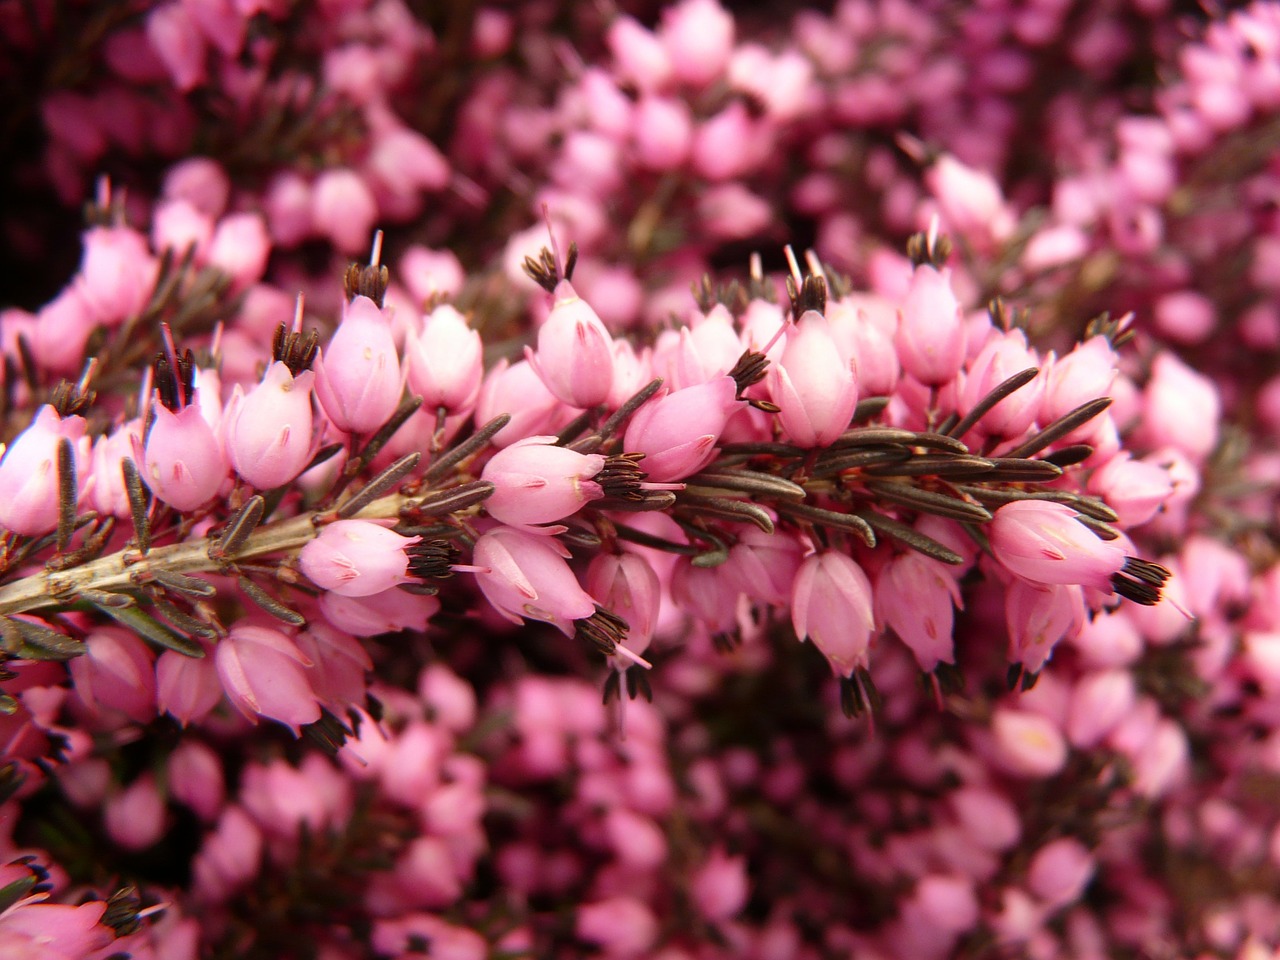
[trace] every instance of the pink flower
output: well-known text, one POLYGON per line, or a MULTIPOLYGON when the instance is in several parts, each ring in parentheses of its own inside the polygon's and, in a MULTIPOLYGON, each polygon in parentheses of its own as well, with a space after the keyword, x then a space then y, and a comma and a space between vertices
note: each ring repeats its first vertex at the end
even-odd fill
POLYGON ((667 52, 676 80, 695 86, 704 86, 722 73, 726 67, 733 48, 735 28, 733 16, 714 0, 683 0, 663 11, 658 36, 667 52))
POLYGON ((963 607, 959 586, 944 565, 939 561, 911 552, 894 557, 882 570, 876 583, 876 601, 880 617, 912 651, 921 669, 927 672, 932 671, 939 662, 955 663, 953 634, 954 607, 963 607))
POLYGON ((482 478, 495 484, 495 491, 484 503, 485 510, 496 519, 513 526, 548 523, 570 516, 588 502, 604 496, 603 490, 592 479, 604 468, 606 457, 596 454, 587 455, 557 445, 555 436, 536 436, 523 439, 495 454, 484 467, 482 478))
POLYGON ((403 537, 376 521, 352 519, 336 521, 326 526, 315 539, 306 544, 299 553, 299 565, 303 573, 319 587, 348 597, 363 597, 384 591, 409 581, 407 548, 420 541, 421 537, 403 537))
POLYGON ((183 726, 202 720, 222 699, 222 690, 217 670, 212 658, 194 658, 172 651, 164 651, 156 662, 156 703, 159 710, 172 716, 183 726))
POLYGON ((587 408, 601 404, 608 398, 612 384, 612 340, 602 321, 586 302, 580 299, 569 282, 562 280, 556 287, 554 304, 548 317, 538 331, 537 351, 526 350, 526 356, 551 393, 568 406, 587 408))
POLYGON ((707 860, 693 876, 690 885, 691 898, 702 917, 713 923, 729 919, 742 910, 746 903, 749 893, 745 857, 728 857, 722 849, 717 848, 712 851, 707 860))
POLYGON ((320 610, 328 622, 339 629, 360 637, 364 637, 406 630, 424 631, 430 618, 440 609, 440 602, 433 597, 418 596, 394 588, 362 597, 345 596, 331 590, 323 593, 319 601, 320 610))
POLYGON ((266 490, 281 486, 295 479, 310 459, 313 449, 313 426, 311 392, 316 374, 310 370, 303 370, 295 376, 284 362, 277 360, 268 367, 261 383, 245 394, 236 385, 226 411, 226 447, 231 463, 242 478, 259 489, 266 490))
POLYGON ((168 758, 168 787, 171 797, 190 808, 205 822, 214 820, 221 810, 225 799, 225 785, 221 760, 211 748, 198 740, 184 739, 168 758))
POLYGON ((423 408, 431 412, 441 407, 451 414, 463 412, 475 405, 483 373, 483 345, 478 331, 471 329, 463 315, 450 305, 442 304, 425 319, 421 332, 412 331, 406 336, 405 355, 410 390, 423 398, 423 408))
POLYGON ((511 415, 511 421, 492 439, 495 446, 504 447, 532 434, 545 433, 552 423, 560 404, 528 361, 523 360, 511 365, 504 358, 489 371, 483 382, 476 404, 477 422, 486 422, 504 413, 511 415))
POLYGON ((79 468, 85 463, 89 451, 85 419, 79 416, 60 417, 53 407, 47 404, 41 407, 33 421, 6 449, 0 462, 0 525, 18 534, 36 536, 52 531, 58 524, 58 491, 57 452, 61 439, 70 440, 74 451, 73 460, 79 468))
POLYGON ((376 200, 363 179, 351 169, 335 168, 323 172, 316 179, 311 197, 311 221, 316 231, 328 237, 339 250, 347 254, 355 254, 367 250, 378 213, 376 200))
POLYGON ((730 377, 722 376, 700 385, 678 390, 647 402, 633 415, 625 435, 624 446, 625 450, 646 454, 641 466, 652 481, 667 482, 681 480, 706 466, 714 456, 715 446, 731 414, 737 411, 735 383, 730 377))
POLYGON ((921 265, 915 269, 905 298, 899 311, 899 321, 894 341, 904 370, 917 380, 929 386, 940 386, 952 380, 959 371, 965 359, 966 331, 958 302, 951 288, 949 268, 939 271, 929 265, 921 265))
MULTIPOLYGON (((625 620, 629 626, 626 643, 628 649, 637 654, 642 654, 648 646, 656 626, 661 598, 661 586, 657 575, 647 560, 635 553, 600 553, 592 561, 587 571, 586 580, 587 590, 601 606, 625 620)), ((617 665, 622 666, 627 661, 619 660, 617 665)))
POLYGON ((234 627, 229 635, 218 643, 215 650, 215 661, 219 677, 229 700, 246 718, 256 723, 260 716, 276 720, 298 734, 300 726, 314 722, 320 718, 320 710, 314 693, 307 680, 304 668, 311 664, 288 636, 275 629, 245 624, 234 627))
POLYGON ((858 666, 864 666, 874 626, 871 585, 865 573, 850 557, 835 550, 812 554, 804 560, 795 578, 792 591, 791 614, 795 631, 800 640, 811 639, 827 659, 837 677, 849 677, 858 666))
POLYGON ((114 842, 128 850, 136 851, 146 849, 160 840, 166 830, 165 805, 152 774, 144 773, 122 791, 108 798, 103 809, 103 817, 107 833, 114 842))
POLYGON ((257 875, 261 862, 263 842, 262 832, 245 811, 240 806, 230 806, 222 814, 214 831, 206 836, 204 842, 192 861, 193 885, 196 896, 203 902, 221 902, 257 875))
POLYGON ((190 404, 175 413, 158 403, 154 406, 155 418, 140 455, 135 450, 135 457, 143 463, 142 477, 158 499, 181 511, 190 511, 206 503, 217 491, 227 476, 227 465, 221 444, 204 418, 199 404, 190 404))
POLYGON ((154 717, 156 712, 155 693, 154 655, 142 640, 128 631, 108 627, 95 630, 85 640, 87 652, 69 663, 76 693, 90 708, 119 710, 138 723, 145 723, 154 717))
MULTIPOLYGON (((1015 374, 1040 364, 1038 358, 1027 346, 1025 334, 1019 329, 993 334, 969 366, 960 398, 960 411, 966 412, 972 409, 996 387, 1015 374)), ((1009 438, 1021 436, 1032 424, 1039 411, 1044 384, 1041 375, 1002 400, 981 419, 978 428, 986 434, 1009 438)))
POLYGON ((571 621, 592 616, 595 611, 595 601, 582 588, 566 562, 569 552, 556 540, 506 527, 500 527, 483 535, 476 543, 473 553, 473 564, 484 569, 475 575, 483 593, 496 610, 513 622, 520 623, 526 618, 552 623, 567 635, 572 632, 571 621))
POLYGON ((1038 584, 1077 584, 1111 592, 1111 577, 1125 566, 1125 552, 1118 541, 1104 541, 1079 521, 1075 512, 1065 505, 1049 501, 1023 500, 1001 506, 996 512, 988 529, 991 546, 997 560, 1014 575, 1038 584))
POLYGON ((1081 842, 1073 837, 1063 837, 1050 842, 1036 852, 1028 869, 1028 888, 1051 907, 1060 908, 1079 899, 1092 877, 1095 869, 1093 858, 1081 842))
POLYGON ((349 433, 371 433, 387 421, 398 406, 404 388, 399 358, 392 335, 389 313, 364 296, 355 296, 344 308, 342 320, 325 349, 318 354, 314 363, 316 396, 328 417, 340 429, 349 433))
POLYGON ((1016 579, 1006 588, 1005 601, 1006 619, 1010 641, 1008 657, 1011 663, 1019 663, 1032 672, 1038 672, 1051 655, 1054 647, 1061 639, 1074 637, 1084 625, 1085 611, 1083 592, 1079 585, 1043 585, 1016 579))
POLYGON ((242 290, 261 279, 264 273, 271 248, 270 240, 264 219, 259 213, 233 213, 223 218, 217 225, 209 242, 207 259, 209 264, 222 270, 231 277, 236 290, 242 290))
POLYGON ((578 939, 599 945, 608 956, 623 958, 642 956, 652 945, 658 934, 658 923, 651 910, 643 901, 630 896, 619 896, 586 904, 579 907, 577 914, 576 932, 578 939))
POLYGON ((1068 748, 1060 730, 1051 720, 1039 714, 1002 706, 996 709, 992 721, 996 756, 1003 766, 1022 776, 1040 778, 1052 776, 1061 770, 1067 761, 1068 748))
POLYGON ((857 383, 849 360, 838 347, 825 318, 815 311, 806 311, 788 332, 781 359, 768 367, 767 382, 771 399, 780 408, 779 419, 790 442, 805 448, 830 446, 849 426, 858 396, 857 383))

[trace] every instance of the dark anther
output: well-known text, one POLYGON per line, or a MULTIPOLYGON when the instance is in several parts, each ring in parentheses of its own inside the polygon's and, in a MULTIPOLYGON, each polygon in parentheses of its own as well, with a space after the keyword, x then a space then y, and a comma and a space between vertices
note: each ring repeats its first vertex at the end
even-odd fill
POLYGON ((601 652, 607 656, 615 654, 619 643, 625 640, 629 626, 626 621, 598 605, 594 613, 588 617, 576 620, 575 638, 588 640, 601 652))
POLYGON ((747 349, 738 359, 728 374, 735 382, 737 386, 737 398, 741 399, 743 394, 748 388, 764 379, 769 362, 765 354, 747 349))
POLYGON ((176 368, 166 353, 157 354, 154 364, 154 381, 161 403, 172 412, 177 412, 192 402, 194 396, 196 364, 192 351, 188 348, 176 361, 176 368))
POLYGON ((639 468, 638 463, 645 455, 635 452, 608 457, 602 470, 592 479, 602 488, 606 497, 617 500, 636 502, 645 499, 640 484, 649 476, 639 468))
POLYGON ((522 265, 523 269, 527 275, 549 293, 553 293, 561 279, 570 281, 578 260, 578 248, 576 242, 570 244, 562 278, 553 252, 545 247, 541 248, 537 258, 526 256, 522 265))
POLYGON ((389 274, 386 265, 350 263, 343 278, 345 298, 348 302, 358 296, 364 296, 375 302, 381 308, 384 304, 385 295, 389 282, 389 274))
POLYGON ((113 930, 118 937, 127 936, 137 931, 140 925, 138 914, 142 903, 134 886, 128 886, 118 889, 107 901, 107 906, 99 922, 113 930))
POLYGON ((60 416, 64 418, 71 415, 83 415, 96 399, 96 393, 78 384, 74 384, 62 379, 54 388, 49 398, 49 402, 60 416))
POLYGON ((434 539, 413 544, 407 550, 409 560, 408 571, 410 575, 425 580, 444 580, 453 576, 452 567, 460 561, 460 554, 457 546, 448 540, 434 539))
POLYGON ((310 369, 318 351, 319 338, 317 332, 313 330, 303 333, 289 331, 283 322, 277 328, 274 335, 272 349, 274 359, 283 362, 293 375, 297 376, 306 370, 310 369))
POLYGON ((952 242, 944 235, 935 236, 929 233, 918 233, 911 236, 907 241, 906 250, 908 256, 914 266, 928 265, 940 270, 945 264, 952 250, 952 242))
POLYGON ((791 302, 791 310, 793 319, 797 319, 806 312, 812 310, 821 314, 825 312, 827 296, 827 288, 826 281, 823 277, 810 274, 804 277, 802 284, 797 290, 794 280, 788 276, 787 281, 788 292, 791 302))
POLYGON ((1125 598, 1142 605, 1151 606, 1159 602, 1161 598, 1161 590, 1172 574, 1168 569, 1158 564, 1132 557, 1127 557, 1122 570, 1112 575, 1111 581, 1116 593, 1125 598))

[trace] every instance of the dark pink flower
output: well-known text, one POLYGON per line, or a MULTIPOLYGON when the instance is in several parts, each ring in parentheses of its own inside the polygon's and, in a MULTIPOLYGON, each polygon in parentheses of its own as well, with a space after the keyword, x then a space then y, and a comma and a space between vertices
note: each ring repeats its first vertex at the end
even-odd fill
POLYGON ((850 556, 829 550, 807 556, 796 575, 792 590, 791 617, 796 634, 802 640, 811 639, 827 659, 837 677, 849 677, 858 666, 865 666, 867 653, 874 627, 872 588, 866 574, 850 556))

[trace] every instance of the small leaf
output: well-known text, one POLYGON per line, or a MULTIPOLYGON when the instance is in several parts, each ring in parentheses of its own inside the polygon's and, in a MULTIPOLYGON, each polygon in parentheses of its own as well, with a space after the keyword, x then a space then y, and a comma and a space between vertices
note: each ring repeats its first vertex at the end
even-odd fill
POLYGON ((122 608, 99 605, 98 609, 122 625, 132 630, 144 639, 162 648, 173 650, 186 656, 198 659, 206 656, 202 646, 190 638, 176 632, 136 607, 122 608))

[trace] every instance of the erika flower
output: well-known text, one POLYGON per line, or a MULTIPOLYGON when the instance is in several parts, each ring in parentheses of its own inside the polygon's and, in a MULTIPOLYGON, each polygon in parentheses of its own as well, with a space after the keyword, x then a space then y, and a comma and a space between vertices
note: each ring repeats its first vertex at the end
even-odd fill
POLYGON ((305 545, 299 553, 299 565, 303 573, 320 588, 350 597, 370 596, 409 581, 407 548, 420 541, 420 537, 403 537, 375 521, 354 519, 337 521, 326 526, 315 539, 305 545))
POLYGON ((874 626, 871 585, 865 573, 852 558, 836 551, 824 551, 809 555, 802 564, 792 587, 791 614, 795 631, 800 640, 811 639, 828 660, 837 677, 849 677, 858 666, 864 666, 874 626))
POLYGON ((392 334, 389 311, 378 307, 369 297, 356 296, 344 308, 342 320, 326 348, 318 354, 314 363, 316 395, 329 419, 340 429, 349 433, 370 433, 385 423, 396 409, 403 391, 403 381, 399 358, 392 334))
POLYGON ((556 540, 506 527, 500 527, 485 534, 477 540, 473 553, 473 562, 480 569, 475 576, 485 596, 498 612, 516 624, 528 619, 546 621, 570 635, 572 621, 589 617, 594 613, 596 605, 592 597, 582 588, 566 561, 570 552, 556 540))
POLYGON ((311 370, 303 370, 295 375, 283 361, 277 360, 269 366, 261 383, 245 394, 236 386, 226 411, 227 431, 226 448, 232 464, 241 477, 260 490, 272 489, 292 481, 305 467, 313 452, 313 426, 311 393, 316 374, 311 370))
POLYGON ((537 436, 526 438, 496 453, 485 466, 481 478, 495 484, 495 491, 484 503, 486 511, 500 521, 515 526, 552 522, 570 516, 586 503, 604 496, 602 488, 590 479, 605 469, 606 457, 598 454, 583 454, 557 445, 555 436, 537 436))
POLYGON ((766 376, 771 399, 779 408, 778 416, 787 437, 797 446, 808 448, 829 446, 849 427, 858 396, 857 383, 850 361, 839 348, 826 319, 818 312, 811 310, 801 315, 794 327, 788 330, 785 347, 779 361, 770 365, 766 376))
POLYGON ((255 724, 260 717, 277 720, 298 735, 301 726, 320 720, 320 707, 304 671, 310 662, 287 635, 273 628, 249 625, 237 625, 215 647, 215 661, 218 674, 228 699, 239 712, 255 724))
POLYGON ((34 420, 4 451, 0 464, 0 525, 18 534, 34 536, 52 531, 58 523, 59 484, 57 467, 58 449, 61 439, 71 440, 75 463, 86 464, 89 452, 85 419, 79 416, 61 417, 53 407, 47 404, 41 407, 34 420))
POLYGON ((562 402, 574 407, 587 408, 601 404, 608 398, 612 384, 612 339, 600 318, 590 306, 580 298, 568 280, 561 280, 554 289, 554 303, 548 318, 539 329, 536 352, 527 348, 525 355, 549 390, 562 402))
POLYGON ((1037 584, 1077 584, 1111 592, 1111 577, 1125 565, 1125 552, 1118 542, 1104 540, 1080 522, 1076 513, 1065 505, 1049 501, 1025 500, 1004 505, 997 510, 989 528, 989 538, 995 558, 1014 575, 1037 584))

